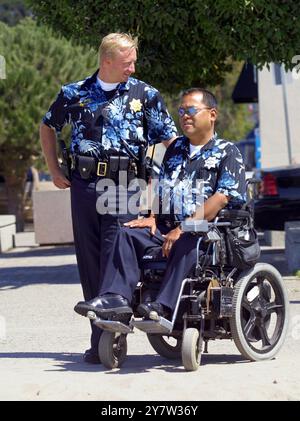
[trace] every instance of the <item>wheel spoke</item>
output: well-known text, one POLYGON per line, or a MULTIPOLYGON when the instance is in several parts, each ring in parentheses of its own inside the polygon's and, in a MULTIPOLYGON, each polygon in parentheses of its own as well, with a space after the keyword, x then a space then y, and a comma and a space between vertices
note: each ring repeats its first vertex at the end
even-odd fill
POLYGON ((252 336, 251 334, 256 325, 255 324, 255 318, 254 320, 251 316, 248 321, 246 323, 243 329, 246 337, 249 338, 252 336))
POLYGON ((252 303, 249 302, 246 296, 244 296, 242 302, 242 307, 246 310, 252 315, 253 314, 252 303))
POLYGON ((267 314, 269 315, 274 312, 278 313, 278 309, 283 309, 283 304, 277 304, 274 302, 270 303, 269 302, 266 306, 267 314))
POLYGON ((259 326, 258 327, 260 333, 263 346, 264 347, 269 346, 271 345, 266 328, 267 327, 263 324, 259 326))
POLYGON ((261 300, 269 301, 271 296, 271 287, 269 282, 263 277, 258 277, 257 280, 258 280, 258 284, 257 285, 259 289, 259 296, 261 300))

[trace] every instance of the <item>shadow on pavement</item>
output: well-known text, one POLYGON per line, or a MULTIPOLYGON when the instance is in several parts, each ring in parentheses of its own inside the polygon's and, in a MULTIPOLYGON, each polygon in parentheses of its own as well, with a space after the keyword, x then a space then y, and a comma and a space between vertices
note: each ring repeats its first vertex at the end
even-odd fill
POLYGON ((30 266, 6 268, 0 269, 0 290, 5 287, 13 288, 11 289, 18 288, 31 284, 39 283, 58 284, 70 284, 79 283, 79 276, 76 264, 66 264, 68 265, 52 266, 30 266))
MULTIPOLYGON (((45 359, 54 360, 55 364, 51 369, 44 370, 50 372, 57 371, 66 372, 64 371, 85 372, 107 372, 106 374, 118 375, 134 373, 143 373, 153 369, 157 369, 169 372, 186 372, 180 359, 176 360, 169 360, 160 356, 155 354, 135 355, 128 355, 122 367, 111 370, 100 364, 87 364, 82 361, 82 354, 74 353, 32 352, 17 352, 13 353, 0 353, 0 358, 15 359, 45 359)), ((201 365, 216 364, 232 364, 250 362, 238 354, 202 354, 201 365)))
POLYGON ((55 367, 61 368, 56 370, 50 369, 44 371, 67 371, 65 370, 74 371, 80 371, 84 372, 88 371, 97 372, 107 370, 101 365, 97 364, 87 364, 83 362, 82 358, 82 354, 74 353, 65 353, 43 352, 14 352, 10 353, 0 353, 0 358, 15 359, 48 359, 62 364, 57 365, 55 363, 55 367))
MULTIPOLYGON (((121 368, 111 370, 100 365, 101 369, 98 371, 105 371, 109 374, 114 375, 118 374, 119 375, 135 374, 147 372, 153 369, 159 369, 167 372, 180 373, 180 372, 185 373, 186 371, 182 364, 181 359, 173 360, 168 359, 156 354, 146 354, 142 355, 127 355, 126 359, 121 368)), ((201 365, 215 364, 230 364, 250 362, 240 355, 210 354, 202 355, 201 365)), ((67 363, 64 368, 67 371, 76 369, 76 371, 81 370, 81 367, 67 363)))
POLYGON ((18 249, 14 249, 14 251, 3 253, 0 256, 0 261, 4 259, 15 258, 39 257, 56 256, 62 256, 71 255, 75 254, 75 250, 74 246, 45 246, 41 247, 33 247, 29 249, 23 250, 18 251, 18 249))

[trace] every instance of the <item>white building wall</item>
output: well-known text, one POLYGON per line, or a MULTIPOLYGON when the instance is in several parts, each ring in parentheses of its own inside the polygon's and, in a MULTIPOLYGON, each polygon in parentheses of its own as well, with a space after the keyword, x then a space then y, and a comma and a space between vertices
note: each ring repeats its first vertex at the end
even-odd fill
MULTIPOLYGON (((259 72, 258 77, 259 101, 259 113, 261 146, 261 164, 262 168, 267 168, 286 165, 290 164, 289 160, 287 134, 284 107, 283 84, 275 85, 275 79, 274 64, 271 64, 270 71, 266 68, 259 72)), ((292 163, 300 163, 300 79, 293 79, 290 71, 287 75, 285 72, 288 116, 291 144, 291 151, 292 163)))

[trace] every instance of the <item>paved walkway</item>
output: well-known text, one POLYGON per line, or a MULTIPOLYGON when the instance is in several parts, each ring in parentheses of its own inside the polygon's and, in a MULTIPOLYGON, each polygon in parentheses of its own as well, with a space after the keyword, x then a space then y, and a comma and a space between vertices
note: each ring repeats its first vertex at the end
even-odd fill
MULTIPOLYGON (((88 347, 89 326, 86 319, 75 314, 73 310, 74 304, 82 297, 73 246, 56 247, 17 248, 0 256, 0 400, 97 400, 101 401, 122 400, 277 400, 300 400, 300 280, 294 277, 285 277, 291 301, 291 316, 290 331, 285 345, 276 360, 250 364, 242 358, 232 341, 216 341, 209 344, 209 354, 203 356, 201 366, 197 372, 186 373, 180 361, 167 361, 153 351, 144 334, 138 331, 128 337, 128 356, 122 368, 110 371, 99 365, 93 366, 82 363, 82 351, 88 347)), ((277 266, 284 265, 282 254, 270 253, 265 255, 266 260, 273 258, 277 266)))

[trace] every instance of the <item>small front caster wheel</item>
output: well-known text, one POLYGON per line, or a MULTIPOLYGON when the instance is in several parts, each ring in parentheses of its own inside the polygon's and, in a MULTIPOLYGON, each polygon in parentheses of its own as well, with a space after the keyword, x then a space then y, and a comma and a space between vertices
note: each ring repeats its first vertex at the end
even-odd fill
POLYGON ((196 371, 200 365, 201 359, 202 343, 201 345, 202 339, 201 341, 199 330, 195 328, 187 328, 183 334, 183 338, 181 351, 182 359, 184 367, 187 371, 196 371))
POLYGON ((98 354, 102 364, 106 367, 110 369, 120 367, 123 363, 126 357, 127 353, 127 335, 119 332, 114 332, 104 331, 101 336, 99 341, 98 348, 98 354))

